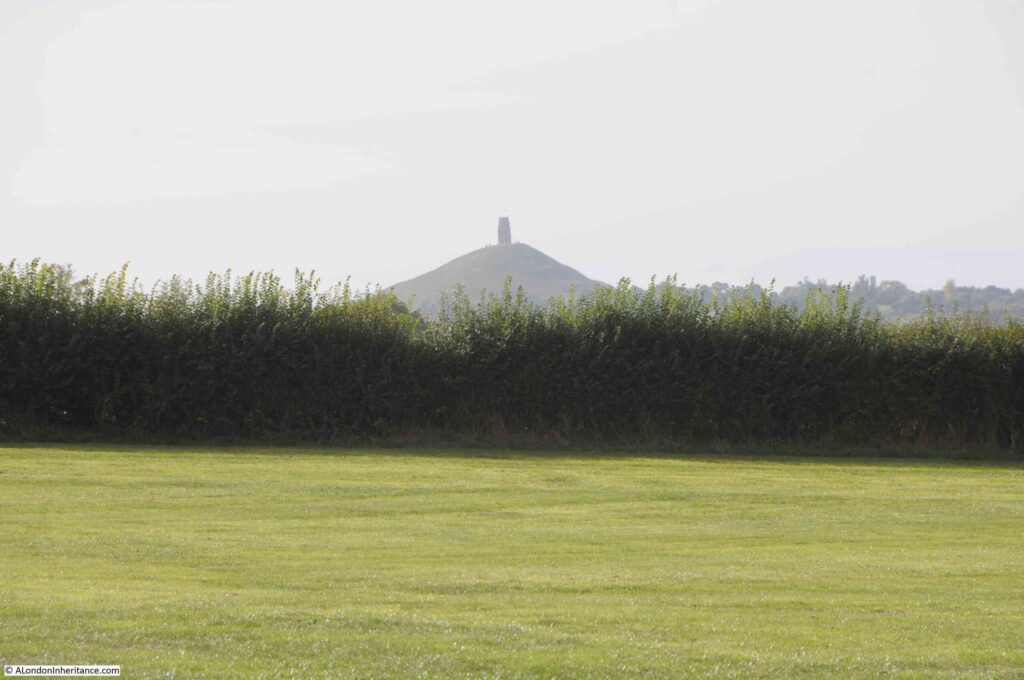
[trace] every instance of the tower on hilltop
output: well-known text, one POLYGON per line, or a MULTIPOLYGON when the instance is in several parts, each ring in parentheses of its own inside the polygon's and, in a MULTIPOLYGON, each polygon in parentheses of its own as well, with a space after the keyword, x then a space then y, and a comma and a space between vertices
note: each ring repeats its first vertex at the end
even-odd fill
POLYGON ((498 221, 498 241, 499 245, 507 245, 511 244, 511 234, 510 221, 507 216, 501 216, 498 221))

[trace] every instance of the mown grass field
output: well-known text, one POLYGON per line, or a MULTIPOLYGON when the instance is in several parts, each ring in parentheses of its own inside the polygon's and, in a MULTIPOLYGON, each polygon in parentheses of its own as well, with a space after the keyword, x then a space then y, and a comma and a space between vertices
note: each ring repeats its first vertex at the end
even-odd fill
POLYGON ((638 457, 392 452, 6 447, 0 449, 0 655, 4 662, 120 663, 124 677, 677 677, 691 675, 722 677, 1024 677, 1024 465, 1009 463, 638 457))

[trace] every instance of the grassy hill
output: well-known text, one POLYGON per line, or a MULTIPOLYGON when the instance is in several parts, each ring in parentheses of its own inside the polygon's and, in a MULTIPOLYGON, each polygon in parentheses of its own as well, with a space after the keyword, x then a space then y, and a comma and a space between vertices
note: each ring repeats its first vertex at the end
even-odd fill
POLYGON ((413 300, 412 307, 426 313, 437 311, 439 298, 442 293, 451 293, 458 284, 462 284, 467 294, 475 301, 482 291, 499 294, 502 290, 506 276, 512 276, 513 287, 522 286, 531 300, 543 305, 550 297, 566 295, 574 288, 577 294, 588 294, 598 285, 604 285, 557 261, 529 245, 518 243, 510 245, 497 245, 487 246, 459 257, 434 270, 390 287, 401 301, 413 300))

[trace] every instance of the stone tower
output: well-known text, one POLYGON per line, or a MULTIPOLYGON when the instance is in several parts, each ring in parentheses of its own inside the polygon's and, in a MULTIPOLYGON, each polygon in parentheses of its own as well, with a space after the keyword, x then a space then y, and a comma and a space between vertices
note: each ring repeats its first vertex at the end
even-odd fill
POLYGON ((510 221, 508 217, 499 217, 498 226, 498 241, 499 245, 508 245, 512 243, 511 238, 511 234, 510 221))

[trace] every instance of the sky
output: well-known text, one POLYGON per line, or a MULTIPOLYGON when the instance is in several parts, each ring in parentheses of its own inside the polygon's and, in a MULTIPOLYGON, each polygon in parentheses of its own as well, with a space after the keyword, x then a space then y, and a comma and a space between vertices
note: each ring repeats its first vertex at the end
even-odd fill
POLYGON ((211 271, 317 271, 327 284, 349 277, 356 286, 397 283, 496 240, 497 216, 510 215, 513 236, 604 282, 676 274, 681 283, 851 280, 861 274, 902 281, 917 289, 945 284, 1024 286, 1024 0, 664 0, 372 1, 289 0, 0 0, 0 258, 68 263, 83 274, 112 272, 124 263, 147 285, 175 274, 199 278, 211 271))

